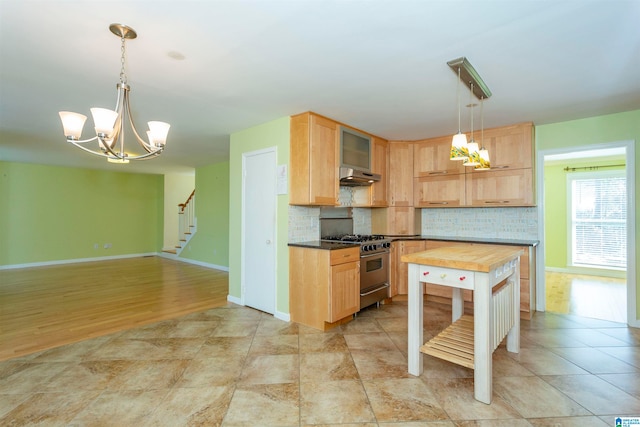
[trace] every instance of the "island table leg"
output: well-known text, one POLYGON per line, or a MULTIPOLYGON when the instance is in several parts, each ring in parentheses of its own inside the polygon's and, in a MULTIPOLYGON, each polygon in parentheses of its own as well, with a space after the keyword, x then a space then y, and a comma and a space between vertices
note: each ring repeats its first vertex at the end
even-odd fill
POLYGON ((422 374, 423 370, 423 355, 420 351, 420 347, 424 344, 423 339, 423 294, 422 287, 419 276, 419 265, 409 263, 408 268, 408 372, 413 375, 418 376, 422 374))

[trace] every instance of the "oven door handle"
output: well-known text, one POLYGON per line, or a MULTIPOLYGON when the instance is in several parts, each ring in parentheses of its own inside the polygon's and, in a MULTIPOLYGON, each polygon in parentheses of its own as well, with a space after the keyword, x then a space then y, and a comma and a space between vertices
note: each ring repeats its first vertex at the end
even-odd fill
POLYGON ((378 287, 377 287, 374 289, 365 293, 361 293, 360 295, 361 297, 366 296, 372 294, 381 290, 389 287, 389 284, 385 283, 378 287))
POLYGON ((379 252, 377 253, 364 255, 360 255, 360 258, 367 258, 377 256, 388 254, 390 252, 386 252, 386 251, 384 252, 379 252))

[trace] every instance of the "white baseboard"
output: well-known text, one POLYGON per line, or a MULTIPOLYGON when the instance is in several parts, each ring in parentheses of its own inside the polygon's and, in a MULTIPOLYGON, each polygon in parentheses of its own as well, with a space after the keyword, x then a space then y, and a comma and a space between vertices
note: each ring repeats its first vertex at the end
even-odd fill
POLYGON ((227 297, 227 301, 228 301, 235 304, 239 305, 243 305, 240 298, 232 296, 233 295, 228 295, 227 297))
POLYGON ((153 252, 151 253, 131 254, 101 257, 59 260, 41 262, 18 264, 0 266, 0 270, 16 269, 23 268, 46 266, 70 264, 74 263, 89 262, 109 260, 153 256, 157 256, 158 253, 153 252))
POLYGON ((290 315, 291 314, 278 311, 276 311, 276 313, 274 315, 275 318, 288 322, 290 322, 290 315))
POLYGON ((174 254, 166 253, 159 253, 158 255, 166 258, 201 266, 213 269, 229 272, 229 267, 212 264, 199 261, 181 257, 174 254))

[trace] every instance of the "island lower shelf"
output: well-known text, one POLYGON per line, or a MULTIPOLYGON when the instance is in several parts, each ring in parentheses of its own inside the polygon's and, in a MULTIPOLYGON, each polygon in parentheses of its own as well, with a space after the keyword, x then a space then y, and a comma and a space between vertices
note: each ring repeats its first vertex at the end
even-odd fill
POLYGON ((461 318, 454 322, 436 336, 421 346, 420 352, 472 369, 474 368, 474 318, 470 315, 463 315, 461 318))

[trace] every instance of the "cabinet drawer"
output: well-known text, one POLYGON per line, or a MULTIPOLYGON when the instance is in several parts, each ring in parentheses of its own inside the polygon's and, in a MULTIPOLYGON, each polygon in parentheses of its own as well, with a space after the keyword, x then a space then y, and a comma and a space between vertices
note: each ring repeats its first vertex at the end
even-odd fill
POLYGON ((330 265, 335 265, 350 262, 358 261, 360 257, 360 247, 353 247, 353 248, 333 250, 330 251, 330 265))
POLYGON ((420 266, 419 273, 420 281, 440 285, 451 286, 459 288, 473 290, 474 286, 474 276, 472 271, 454 270, 429 266, 420 266))

